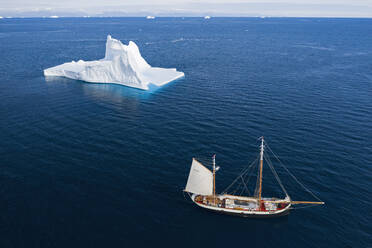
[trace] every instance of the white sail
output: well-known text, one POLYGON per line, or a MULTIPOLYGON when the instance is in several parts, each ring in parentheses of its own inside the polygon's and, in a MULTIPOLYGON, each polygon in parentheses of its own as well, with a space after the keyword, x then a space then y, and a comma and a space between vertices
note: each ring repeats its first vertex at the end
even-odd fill
POLYGON ((193 159, 185 191, 188 192, 201 195, 212 195, 213 193, 213 175, 211 171, 204 166, 199 162, 193 158, 193 159))

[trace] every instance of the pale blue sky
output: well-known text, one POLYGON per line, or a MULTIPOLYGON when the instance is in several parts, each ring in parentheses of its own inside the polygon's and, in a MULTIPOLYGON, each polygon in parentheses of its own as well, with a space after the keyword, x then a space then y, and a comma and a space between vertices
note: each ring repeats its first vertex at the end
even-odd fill
POLYGON ((0 16, 46 16, 50 15, 71 16, 142 16, 146 15, 167 16, 201 16, 205 15, 218 16, 288 16, 341 17, 372 17, 372 0, 266 0, 267 2, 256 0, 202 0, 198 1, 192 0, 138 0, 134 1, 116 0, 0 0, 0 16))

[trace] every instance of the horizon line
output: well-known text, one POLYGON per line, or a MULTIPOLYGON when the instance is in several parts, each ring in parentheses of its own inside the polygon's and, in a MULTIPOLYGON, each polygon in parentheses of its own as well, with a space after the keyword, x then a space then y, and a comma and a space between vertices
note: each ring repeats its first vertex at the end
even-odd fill
POLYGON ((148 16, 154 16, 156 20, 156 18, 205 18, 203 17, 208 16, 212 19, 213 18, 258 18, 262 19, 271 18, 338 18, 342 19, 343 18, 366 19, 371 19, 372 17, 372 16, 268 16, 264 15, 244 16, 212 16, 208 15, 198 16, 166 16, 160 15, 162 16, 148 15, 137 15, 129 16, 131 15, 123 16, 94 16, 96 15, 91 16, 87 15, 88 16, 71 16, 65 15, 61 16, 55 15, 51 15, 49 16, 0 16, 0 19, 14 19, 18 18, 22 19, 29 18, 29 19, 34 18, 56 19, 61 18, 145 18, 148 16))

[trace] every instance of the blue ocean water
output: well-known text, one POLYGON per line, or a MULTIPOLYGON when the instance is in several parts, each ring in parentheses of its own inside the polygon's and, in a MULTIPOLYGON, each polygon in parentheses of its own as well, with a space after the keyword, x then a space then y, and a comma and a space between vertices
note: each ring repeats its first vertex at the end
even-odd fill
MULTIPOLYGON (((207 245, 211 247, 371 247, 372 173, 372 19, 248 18, 158 18, 152 21, 141 18, 62 18, 58 19, 0 19, 0 216, 0 247, 185 247, 207 245), (213 214, 193 205, 182 195, 193 156, 207 158, 215 152, 221 169, 217 176, 217 192, 223 189, 258 155, 259 143, 256 139, 262 135, 292 173, 325 202, 326 206, 294 210, 288 217, 266 220, 249 219, 213 214), (178 68, 186 77, 155 91, 148 92, 117 85, 101 85, 60 78, 50 80, 43 77, 43 69, 73 60, 94 60, 104 57, 105 39, 108 34, 124 42, 135 41, 145 59, 153 66, 178 68)), ((278 166, 278 172, 293 200, 316 200, 297 185, 278 166)), ((264 195, 279 186, 267 182, 262 190, 264 195)), ((269 171, 264 171, 264 180, 269 178, 269 171)))

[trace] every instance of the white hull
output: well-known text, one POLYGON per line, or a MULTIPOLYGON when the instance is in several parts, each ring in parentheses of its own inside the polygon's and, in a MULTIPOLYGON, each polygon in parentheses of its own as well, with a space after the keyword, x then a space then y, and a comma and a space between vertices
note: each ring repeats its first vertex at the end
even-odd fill
MULTIPOLYGON (((238 215, 244 217, 271 217, 280 216, 288 214, 292 204, 288 203, 284 208, 282 208, 275 210, 263 210, 258 208, 254 209, 247 209, 235 207, 230 207, 230 208, 222 206, 214 206, 210 204, 206 204, 199 201, 199 202, 194 199, 198 196, 194 194, 190 196, 192 197, 191 198, 194 203, 200 207, 217 212, 223 213, 226 214, 238 215)), ((254 198, 233 196, 219 195, 215 196, 219 199, 221 199, 234 198, 240 200, 244 200, 253 201, 254 198)), ((277 200, 278 203, 284 202, 284 200, 277 200)))

